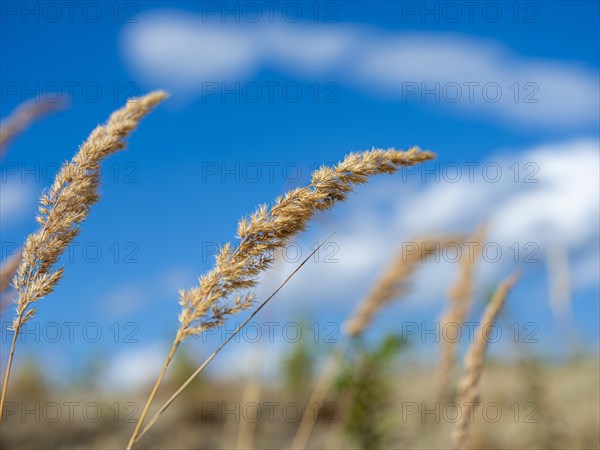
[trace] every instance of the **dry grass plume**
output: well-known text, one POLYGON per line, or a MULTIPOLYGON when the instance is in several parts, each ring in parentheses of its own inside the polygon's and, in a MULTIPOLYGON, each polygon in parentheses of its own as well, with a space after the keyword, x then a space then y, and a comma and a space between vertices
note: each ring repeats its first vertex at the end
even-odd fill
POLYGON ((199 286, 180 293, 181 313, 179 317, 180 326, 176 340, 181 341, 187 337, 222 324, 227 317, 251 306, 253 301, 252 293, 239 295, 239 292, 255 287, 259 275, 267 269, 273 261, 274 250, 284 247, 290 238, 303 231, 315 213, 329 210, 337 203, 345 200, 357 185, 364 184, 373 175, 396 172, 400 166, 410 166, 432 159, 434 154, 414 148, 408 151, 376 150, 349 155, 335 167, 322 167, 313 173, 311 185, 295 189, 278 198, 270 208, 266 205, 260 206, 255 213, 239 222, 238 235, 240 242, 235 250, 231 244, 224 245, 216 257, 215 268, 199 279, 199 286))
POLYGON ((64 164, 59 171, 50 189, 41 196, 37 219, 41 229, 28 236, 25 242, 22 257, 13 284, 17 292, 16 307, 16 315, 12 323, 13 339, 5 376, 0 404, 0 411, 2 411, 17 337, 22 326, 35 315, 34 304, 42 298, 52 292, 62 275, 63 269, 51 269, 59 257, 78 234, 80 224, 87 218, 91 206, 99 200, 98 188, 100 180, 100 164, 103 159, 125 147, 124 139, 136 128, 141 119, 167 96, 164 92, 157 91, 140 98, 131 100, 122 108, 112 113, 106 124, 96 127, 70 162, 64 164))

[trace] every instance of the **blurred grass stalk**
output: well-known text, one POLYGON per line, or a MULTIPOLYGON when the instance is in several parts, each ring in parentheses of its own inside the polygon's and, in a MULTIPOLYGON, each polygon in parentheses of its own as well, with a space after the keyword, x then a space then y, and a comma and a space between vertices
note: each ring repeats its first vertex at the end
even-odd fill
MULTIPOLYGON (((462 405, 475 404, 478 399, 478 386, 483 370, 488 343, 488 338, 482 330, 486 329, 489 325, 495 321, 504 304, 507 297, 519 278, 518 273, 510 277, 500 284, 486 308, 481 318, 478 328, 481 331, 477 333, 475 339, 469 348, 465 357, 464 368, 464 372, 458 384, 458 392, 456 401, 458 405, 462 405)), ((463 414, 459 418, 456 424, 453 436, 454 445, 457 450, 467 450, 469 441, 471 423, 469 414, 463 414)))
MULTIPOLYGON (((261 392, 261 383, 262 379, 261 374, 262 353, 260 349, 254 349, 249 356, 248 366, 247 370, 248 374, 245 380, 242 401, 242 405, 259 404, 261 392)), ((256 432, 256 421, 248 420, 242 417, 239 424, 236 445, 236 450, 254 449, 254 440, 256 432)))
MULTIPOLYGON (((377 281, 369 294, 358 306, 355 311, 346 322, 346 338, 332 350, 314 386, 304 411, 308 411, 311 405, 321 405, 327 396, 333 380, 353 340, 358 339, 372 323, 375 315, 393 300, 403 298, 408 291, 414 271, 431 256, 436 254, 445 244, 462 242, 464 236, 448 236, 446 237, 421 237, 411 243, 411 252, 407 251, 404 242, 395 257, 377 281)), ((291 445, 292 450, 301 450, 305 449, 316 421, 312 419, 310 415, 305 413, 302 417, 291 445)))

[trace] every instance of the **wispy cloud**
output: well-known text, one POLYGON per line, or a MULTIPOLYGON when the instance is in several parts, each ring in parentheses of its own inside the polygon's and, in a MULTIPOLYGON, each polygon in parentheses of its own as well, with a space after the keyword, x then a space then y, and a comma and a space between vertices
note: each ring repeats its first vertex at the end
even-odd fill
POLYGON ((15 178, 10 177, 0 183, 0 227, 4 228, 17 222, 27 213, 35 202, 35 184, 21 182, 15 178))
POLYGON ((164 361, 165 348, 160 345, 145 345, 136 347, 130 350, 120 352, 110 359, 110 363, 106 365, 105 373, 100 378, 102 387, 108 390, 126 391, 129 392, 145 386, 153 381, 160 370, 164 361))
POLYGON ((140 16, 140 22, 124 28, 121 41, 124 60, 138 77, 146 83, 166 87, 177 93, 201 95, 203 83, 214 83, 251 80, 261 69, 277 70, 302 80, 328 79, 352 88, 399 101, 441 105, 468 113, 482 113, 514 125, 549 125, 566 128, 597 123, 600 93, 597 72, 582 65, 563 61, 520 56, 494 41, 457 34, 392 32, 356 24, 275 23, 237 24, 208 23, 194 14, 171 10, 159 10, 140 16))

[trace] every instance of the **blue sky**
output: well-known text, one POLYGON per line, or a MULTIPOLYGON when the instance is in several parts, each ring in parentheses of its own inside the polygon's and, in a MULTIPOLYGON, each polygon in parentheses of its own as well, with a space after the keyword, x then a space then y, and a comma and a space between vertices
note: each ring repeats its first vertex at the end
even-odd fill
MULTIPOLYGON (((238 218, 290 188, 307 182, 310 170, 320 163, 334 162, 350 151, 418 145, 438 153, 437 163, 427 166, 447 174, 438 181, 428 172, 380 178, 357 192, 348 203, 315 220, 310 230, 295 241, 306 256, 311 245, 335 231, 335 264, 309 264, 260 319, 285 322, 308 316, 322 323, 342 323, 402 242, 424 232, 472 231, 483 218, 490 217, 490 239, 505 251, 502 261, 482 264, 478 290, 480 296, 518 266, 524 277, 510 300, 506 320, 538 323, 540 340, 534 349, 544 354, 559 353, 560 330, 548 296, 548 253, 569 264, 571 325, 584 343, 598 350, 598 132, 599 8, 597 2, 528 2, 485 2, 470 12, 468 3, 376 2, 322 2, 316 22, 314 3, 283 2, 270 19, 261 4, 237 4, 239 15, 224 15, 222 2, 124 2, 117 11, 111 3, 83 2, 72 11, 59 2, 56 10, 37 2, 3 4, 1 23, 1 117, 37 92, 45 99, 70 99, 69 107, 39 122, 15 141, 2 164, 1 205, 2 257, 35 228, 36 196, 48 185, 60 162, 71 157, 90 131, 130 96, 158 88, 168 89, 173 96, 142 122, 129 141, 128 149, 106 161, 101 190, 104 199, 94 207, 71 253, 63 258, 65 277, 56 292, 39 304, 39 324, 58 323, 64 335, 67 322, 98 323, 104 335, 95 345, 77 334, 74 343, 26 342, 18 351, 63 362, 54 369, 60 372, 98 351, 126 362, 155 353, 153 346, 168 341, 177 327, 177 289, 191 286, 212 263, 206 248, 233 239, 238 218), (140 342, 130 346, 122 336, 131 331, 140 342), (481 167, 503 169, 498 181, 481 167), (539 263, 523 262, 528 251, 535 251, 539 263), (457 165, 463 170, 460 180, 450 179, 457 165), (468 166, 475 167, 473 183, 467 179, 468 166), (517 265, 513 262, 515 241, 520 249, 517 265), (473 101, 468 100, 468 83, 473 87, 473 101), (114 322, 121 333, 114 344, 114 322), (224 86, 234 92, 224 96, 220 89, 224 86), (257 10, 264 18, 254 23, 257 10)), ((398 322, 433 322, 440 313, 455 264, 433 264, 417 277, 412 295, 378 319, 382 331, 398 330, 398 322)), ((264 280, 257 294, 264 296, 295 265, 281 262, 264 280)))

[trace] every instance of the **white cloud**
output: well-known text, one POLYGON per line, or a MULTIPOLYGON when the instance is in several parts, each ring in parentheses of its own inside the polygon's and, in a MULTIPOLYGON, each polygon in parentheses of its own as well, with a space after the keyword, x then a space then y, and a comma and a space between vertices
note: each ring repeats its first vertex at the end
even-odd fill
POLYGON ((14 178, 11 177, 6 180, 1 182, 0 191, 0 227, 3 228, 16 222, 28 211, 35 202, 34 185, 27 183, 20 182, 14 178))
POLYGON ((381 37, 363 54, 364 58, 358 68, 358 79, 387 95, 392 94, 403 100, 437 101, 442 104, 455 104, 463 109, 473 107, 515 122, 524 121, 531 124, 554 124, 560 126, 574 126, 581 122, 595 123, 598 119, 598 74, 573 64, 550 60, 526 58, 511 53, 496 43, 455 35, 417 33, 381 37), (417 90, 413 95, 411 89, 417 90))
POLYGON ((149 77, 151 82, 162 84, 178 91, 194 89, 200 81, 226 81, 232 78, 251 74, 260 65, 261 49, 240 30, 202 23, 200 27, 194 17, 174 12, 158 15, 149 15, 139 24, 141 28, 131 27, 125 31, 124 44, 126 60, 134 63, 133 67, 138 71, 140 76, 149 77))
POLYGON ((599 196, 598 176, 600 172, 598 148, 598 142, 572 142, 567 146, 553 146, 543 147, 525 155, 527 162, 534 162, 539 168, 539 182, 524 192, 518 191, 509 200, 499 204, 494 214, 495 220, 493 233, 500 239, 507 241, 516 238, 536 240, 546 245, 554 241, 563 242, 572 247, 579 247, 594 240, 598 233, 599 196))
POLYGON ((108 390, 114 391, 114 390, 127 392, 136 391, 153 382, 160 371, 166 356, 166 350, 163 346, 157 345, 152 345, 140 346, 136 345, 134 350, 120 352, 110 360, 106 367, 106 373, 100 378, 102 386, 108 390))
POLYGON ((141 80, 188 95, 201 92, 204 82, 250 81, 261 69, 277 69, 299 79, 313 80, 322 77, 390 98, 406 101, 442 104, 470 113, 484 113, 515 125, 548 125, 570 127, 597 123, 599 103, 598 73, 575 63, 519 56, 495 42, 456 34, 392 32, 354 24, 273 23, 239 24, 208 23, 199 16, 175 10, 158 10, 144 14, 138 23, 125 27, 122 37, 123 58, 141 80), (426 92, 437 92, 438 99, 426 92))
POLYGON ((270 63, 294 75, 307 76, 318 76, 325 73, 337 70, 345 63, 359 43, 359 35, 354 28, 341 26, 316 27, 312 25, 298 24, 294 26, 285 23, 275 24, 262 28, 257 36, 257 45, 263 48, 270 63))

